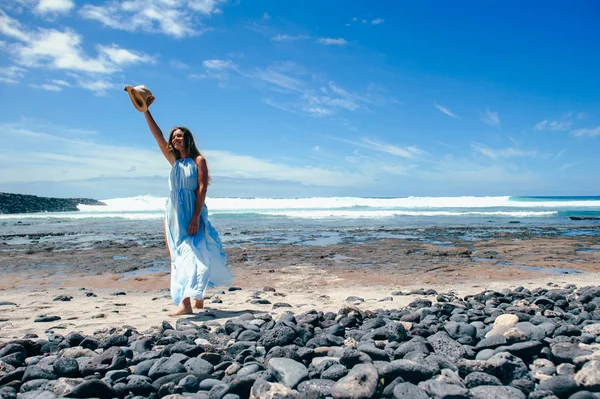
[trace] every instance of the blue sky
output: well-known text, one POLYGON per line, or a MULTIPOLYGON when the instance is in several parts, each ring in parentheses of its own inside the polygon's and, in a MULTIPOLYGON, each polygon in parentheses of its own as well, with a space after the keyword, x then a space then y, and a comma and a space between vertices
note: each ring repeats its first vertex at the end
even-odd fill
POLYGON ((0 191, 56 196, 86 196, 103 199, 148 194, 166 197, 169 164, 163 159, 141 115, 132 106, 123 89, 125 85, 146 84, 158 98, 150 109, 166 134, 173 125, 186 125, 193 131, 214 178, 208 196, 250 196, 273 197, 327 196, 598 195, 600 135, 600 4, 595 1, 508 1, 420 2, 322 1, 144 0, 83 2, 74 0, 0 0, 0 191))

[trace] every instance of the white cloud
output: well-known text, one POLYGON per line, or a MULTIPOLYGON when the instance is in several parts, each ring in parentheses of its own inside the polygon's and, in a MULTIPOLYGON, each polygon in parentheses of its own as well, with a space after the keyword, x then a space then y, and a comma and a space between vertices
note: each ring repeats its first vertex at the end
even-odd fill
MULTIPOLYGON (((188 0, 184 2, 179 2, 184 5, 186 2, 190 9, 194 10, 206 15, 217 14, 222 12, 218 7, 217 9, 217 5, 224 2, 221 0, 188 0)), ((177 4, 177 1, 167 1, 166 4, 177 4)))
POLYGON ((31 67, 40 67, 47 66, 53 68, 90 72, 105 73, 113 72, 115 69, 111 64, 100 58, 90 58, 84 53, 81 47, 82 37, 73 31, 69 30, 62 32, 54 30, 40 30, 32 39, 22 44, 16 44, 13 48, 13 55, 19 64, 31 67))
POLYGON ((239 155, 226 151, 211 151, 203 151, 207 156, 212 175, 230 176, 235 177, 254 178, 258 176, 269 179, 284 181, 295 181, 302 184, 321 186, 344 187, 348 187, 355 186, 357 181, 367 182, 367 180, 364 176, 357 174, 348 172, 344 172, 312 166, 296 166, 265 160, 250 156, 244 155, 239 155))
MULTIPOLYGON (((350 111, 354 111, 361 107, 353 99, 347 98, 333 98, 329 96, 323 96, 307 95, 303 97, 311 106, 317 105, 321 105, 333 108, 338 108, 345 109, 350 111)), ((328 114, 332 112, 327 112, 328 114)))
POLYGON ((13 65, 13 66, 4 67, 0 68, 0 83, 13 84, 19 83, 19 80, 24 77, 26 70, 22 68, 13 65))
POLYGON ((267 21, 271 19, 271 16, 266 12, 265 12, 262 17, 263 22, 264 21, 267 21))
POLYGON ((233 76, 229 71, 233 71, 255 87, 261 89, 266 89, 280 94, 280 99, 270 97, 263 100, 264 103, 278 109, 294 113, 321 117, 331 115, 343 110, 354 111, 364 108, 363 104, 372 102, 367 98, 347 91, 332 81, 328 82, 328 85, 318 88, 314 87, 315 78, 307 79, 308 72, 294 62, 286 61, 277 62, 263 68, 256 68, 251 71, 238 66, 228 60, 213 59, 202 62, 206 69, 203 73, 190 75, 191 78, 200 79, 215 79, 221 83, 233 76))
POLYGON ((493 112, 488 109, 484 112, 479 111, 480 115, 480 120, 484 123, 490 126, 494 127, 499 128, 501 124, 498 112, 493 112))
POLYGON ((319 38, 317 41, 318 43, 326 45, 343 45, 348 44, 346 40, 342 38, 319 38))
POLYGON ((29 41, 29 34, 25 32, 20 23, 16 20, 7 15, 4 11, 0 9, 0 34, 7 36, 20 41, 29 41))
POLYGON ((196 22, 199 16, 206 17, 222 12, 217 6, 223 1, 217 0, 130 0, 128 1, 111 1, 101 6, 85 5, 79 11, 80 15, 84 18, 98 21, 110 28, 128 31, 141 31, 154 33, 159 32, 169 36, 178 38, 200 34, 206 31, 205 27, 196 22))
POLYGON ((50 82, 55 85, 69 87, 72 85, 66 81, 57 79, 55 79, 50 82))
POLYGON ((178 69, 189 69, 189 65, 179 60, 175 60, 171 60, 171 62, 170 63, 172 67, 178 69))
POLYGON ((272 41, 293 41, 298 40, 309 39, 310 37, 311 36, 303 35, 285 35, 279 34, 271 38, 272 41))
POLYGON ((275 87, 279 90, 301 92, 305 90, 305 85, 300 79, 291 76, 287 74, 280 68, 276 65, 271 65, 273 66, 263 69, 258 69, 256 72, 255 77, 267 83, 272 87, 275 87))
POLYGON ((398 175, 403 176, 407 175, 412 171, 413 171, 416 166, 414 165, 392 164, 384 164, 380 166, 380 169, 385 172, 394 175, 398 175))
POLYGON ((97 45, 98 55, 94 58, 89 56, 82 47, 84 37, 68 28, 63 31, 52 29, 45 29, 29 30, 21 26, 19 22, 0 11, 0 33, 17 40, 8 45, 7 50, 17 64, 24 66, 67 70, 80 72, 104 74, 116 72, 126 65, 145 62, 153 62, 149 55, 121 48, 115 44, 108 46, 97 45))
POLYGON ((119 66, 124 65, 140 63, 154 63, 154 60, 149 56, 145 54, 128 50, 121 48, 115 44, 110 45, 112 46, 103 46, 101 45, 97 46, 98 53, 107 57, 110 61, 119 66))
POLYGON ((60 86, 53 84, 30 84, 29 86, 36 89, 39 89, 47 91, 59 92, 63 90, 64 89, 60 86))
MULTIPOLYGON (((26 122, 0 124, 0 139, 9 144, 0 149, 0 158, 10 166, 0 174, 0 184, 15 181, 28 182, 78 180, 106 177, 134 177, 138 178, 168 175, 169 165, 158 150, 149 150, 144 148, 109 145, 95 142, 87 138, 74 138, 65 131, 61 136, 53 132, 48 133, 43 129, 26 122), (18 159, 22 156, 18 150, 27 147, 36 164, 24 165, 18 159)), ((349 187, 368 183, 368 179, 361 174, 310 165, 300 166, 219 150, 204 150, 213 178, 221 176, 248 179, 260 178, 277 181, 291 181, 304 185, 339 187, 349 187)))
POLYGON ((325 116, 333 114, 333 111, 329 109, 323 107, 313 106, 304 106, 303 105, 302 110, 303 111, 314 116, 325 116))
POLYGON ((329 88, 335 93, 341 96, 346 98, 353 97, 353 95, 352 95, 342 88, 338 86, 332 81, 331 80, 328 84, 329 88))
POLYGON ((567 131, 571 128, 572 124, 570 121, 555 121, 543 120, 535 125, 534 129, 540 131, 548 130, 553 131, 567 131))
POLYGON ((20 82, 18 81, 13 79, 0 76, 0 83, 9 84, 16 84, 20 82))
POLYGON ((341 110, 350 111, 352 112, 364 107, 364 104, 371 102, 367 98, 347 91, 332 81, 329 81, 327 85, 319 88, 318 92, 311 88, 305 87, 301 89, 302 110, 314 116, 323 116, 332 115, 341 110))
POLYGON ((598 126, 594 128, 585 128, 577 129, 572 131, 571 134, 577 137, 591 137, 600 136, 600 126, 598 126))
POLYGON ((473 150, 491 159, 496 160, 504 158, 527 157, 534 157, 537 155, 537 151, 530 151, 522 150, 517 148, 511 147, 499 149, 494 149, 490 147, 484 145, 480 143, 472 143, 471 146, 473 150))
POLYGON ((540 130, 540 131, 545 129, 548 123, 548 120, 544 120, 539 122, 534 126, 535 131, 536 130, 540 130))
POLYGON ((559 169, 560 170, 566 170, 571 168, 579 164, 579 162, 577 161, 574 162, 566 163, 560 166, 559 169))
POLYGON ((48 14, 65 14, 71 11, 75 6, 74 0, 40 0, 34 10, 36 13, 45 15, 48 14))
POLYGON ((81 78, 81 77, 77 79, 77 83, 78 87, 88 90, 92 92, 96 95, 101 96, 105 95, 108 90, 122 90, 121 86, 114 83, 107 79, 95 79, 81 78))
POLYGON ((266 98, 262 101, 266 104, 274 108, 284 111, 294 113, 299 113, 294 109, 292 109, 292 108, 282 104, 270 98, 266 98))
MULTIPOLYGON (((528 171, 519 170, 512 165, 496 163, 489 165, 484 165, 467 160, 458 159, 451 156, 447 156, 436 162, 433 166, 432 170, 418 170, 413 172, 416 177, 423 180, 444 182, 444 185, 450 184, 454 184, 471 194, 476 188, 475 184, 481 185, 488 190, 492 188, 498 191, 499 185, 504 185, 506 190, 514 190, 520 182, 522 188, 529 188, 530 184, 538 179, 538 176, 528 171)), ((481 195, 490 195, 486 192, 481 195)))
POLYGON ((359 147, 375 151, 381 152, 408 159, 415 159, 426 154, 426 152, 415 146, 402 147, 395 145, 381 142, 364 136, 360 141, 349 140, 337 137, 332 137, 335 139, 359 147))
POLYGON ((236 66, 233 62, 228 60, 213 59, 211 60, 207 60, 203 61, 203 65, 207 68, 213 70, 217 70, 234 69, 236 66))
POLYGON ((577 116, 577 119, 584 119, 590 116, 588 114, 584 112, 580 112, 577 116))
POLYGON ((443 113, 455 119, 459 119, 451 110, 444 106, 436 103, 433 105, 443 113))
POLYGON ((355 111, 361 108, 362 104, 369 102, 365 98, 347 91, 337 85, 332 81, 328 82, 328 87, 320 87, 318 91, 308 86, 308 84, 297 78, 289 76, 277 71, 267 70, 259 74, 260 78, 276 86, 278 91, 282 89, 300 94, 300 99, 284 107, 279 104, 277 108, 288 110, 293 109, 297 109, 312 116, 319 116, 319 117, 332 115, 341 110, 351 111, 355 111))
POLYGON ((384 20, 380 18, 378 18, 373 20, 372 19, 371 24, 376 25, 384 23, 384 20))
POLYGON ((46 67, 93 73, 111 73, 117 71, 121 65, 140 62, 148 60, 150 56, 138 55, 126 49, 122 49, 115 45, 108 47, 99 46, 99 55, 95 58, 89 57, 84 51, 81 46, 83 40, 82 36, 71 30, 62 32, 54 30, 46 30, 40 29, 31 40, 22 45, 17 43, 13 48, 13 55, 19 64, 31 67, 46 67))
POLYGON ((361 103, 369 103, 369 100, 363 97, 345 90, 334 82, 330 80, 327 87, 321 87, 319 91, 327 95, 318 95, 311 93, 304 94, 303 98, 312 108, 316 105, 327 107, 322 109, 318 113, 322 115, 333 114, 332 109, 342 109, 350 111, 354 111, 361 108, 361 103))
POLYGON ((190 78, 195 79, 213 79, 217 80, 217 84, 221 89, 226 87, 225 81, 229 79, 230 75, 229 71, 234 71, 239 72, 236 64, 228 60, 212 59, 203 61, 203 65, 206 70, 202 73, 194 73, 189 75, 190 78))

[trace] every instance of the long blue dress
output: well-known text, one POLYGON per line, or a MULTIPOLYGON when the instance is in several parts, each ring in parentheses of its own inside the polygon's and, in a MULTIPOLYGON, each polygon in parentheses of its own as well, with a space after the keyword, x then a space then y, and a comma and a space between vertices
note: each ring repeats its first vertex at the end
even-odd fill
POLYGON ((202 208, 198 232, 191 237, 188 233, 188 228, 196 205, 196 195, 194 191, 198 188, 198 170, 195 161, 190 158, 183 158, 175 161, 171 170, 169 182, 170 194, 167 200, 165 219, 167 243, 171 258, 171 281, 170 288, 173 301, 177 306, 187 297, 192 298, 203 299, 206 288, 217 286, 230 286, 233 282, 233 275, 226 265, 227 256, 222 249, 222 244, 217 232, 208 220, 208 211, 206 205, 202 208))

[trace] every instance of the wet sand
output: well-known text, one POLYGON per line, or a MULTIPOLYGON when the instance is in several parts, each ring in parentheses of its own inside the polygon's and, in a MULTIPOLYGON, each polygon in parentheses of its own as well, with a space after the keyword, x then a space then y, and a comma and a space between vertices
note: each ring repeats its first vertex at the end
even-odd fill
MULTIPOLYGON (((472 242, 457 240, 437 244, 400 239, 383 239, 360 243, 319 246, 279 245, 270 246, 250 245, 227 248, 228 263, 236 277, 235 284, 245 288, 257 289, 266 284, 291 289, 301 289, 308 286, 331 286, 387 284, 400 286, 410 284, 441 284, 471 281, 500 281, 596 272, 600 272, 600 244, 596 236, 582 237, 545 237, 493 239, 472 242)), ((77 249, 54 250, 38 246, 14 246, 0 252, 1 290, 30 288, 42 285, 73 287, 87 286, 91 288, 102 287, 108 288, 157 289, 168 287, 168 254, 163 246, 148 247, 131 242, 126 244, 120 243, 85 250, 77 249)))

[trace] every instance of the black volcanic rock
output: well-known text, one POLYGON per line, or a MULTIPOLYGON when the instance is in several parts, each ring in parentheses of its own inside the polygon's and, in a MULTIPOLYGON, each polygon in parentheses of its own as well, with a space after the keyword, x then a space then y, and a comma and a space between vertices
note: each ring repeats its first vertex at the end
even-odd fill
POLYGON ((196 324, 189 319, 177 319, 175 330, 167 321, 143 332, 132 327, 106 327, 88 336, 66 331, 64 336, 48 328, 46 339, 33 335, 0 344, 0 397, 27 399, 32 398, 76 397, 137 398, 181 397, 234 399, 250 397, 313 398, 396 398, 539 399, 552 397, 560 399, 593 399, 600 390, 600 361, 594 359, 595 344, 600 343, 600 286, 581 287, 553 284, 546 287, 483 292, 463 298, 447 295, 440 301, 419 300, 404 308, 365 310, 346 306, 337 313, 312 310, 299 314, 287 311, 280 315, 245 313, 224 323, 196 324), (505 314, 513 314, 514 328, 487 337, 498 317, 505 314), (413 320, 412 326, 400 321, 413 320))
POLYGON ((96 205, 105 206, 105 203, 93 199, 85 198, 64 198, 42 197, 31 195, 4 193, 0 193, 0 214, 28 213, 43 212, 69 212, 78 211, 77 205, 81 204, 86 205, 96 205))

